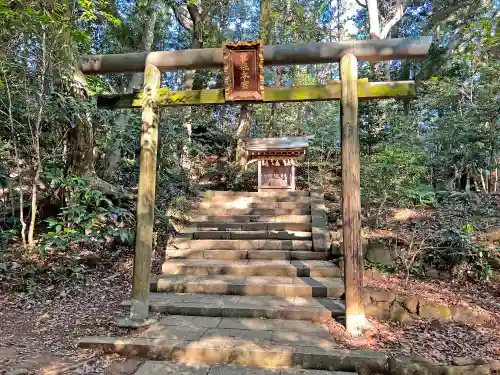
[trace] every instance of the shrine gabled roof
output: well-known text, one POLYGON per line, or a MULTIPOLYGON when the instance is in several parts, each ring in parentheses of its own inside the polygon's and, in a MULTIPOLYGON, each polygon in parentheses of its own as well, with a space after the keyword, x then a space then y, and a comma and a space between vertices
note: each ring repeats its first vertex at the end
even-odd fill
POLYGON ((244 140, 245 144, 245 149, 248 151, 264 151, 283 150, 281 151, 289 150, 306 149, 309 145, 309 139, 313 138, 313 136, 301 136, 299 137, 292 137, 270 138, 247 138, 244 140))

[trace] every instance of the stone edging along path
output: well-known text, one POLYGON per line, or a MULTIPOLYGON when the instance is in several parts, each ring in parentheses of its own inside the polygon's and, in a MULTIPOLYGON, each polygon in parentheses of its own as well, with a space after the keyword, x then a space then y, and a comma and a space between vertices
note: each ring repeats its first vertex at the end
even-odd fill
POLYGON ((433 319, 445 322, 457 322, 471 324, 484 324, 492 322, 494 318, 485 310, 477 306, 476 307, 460 305, 450 306, 442 304, 434 304, 418 296, 414 295, 402 298, 387 290, 376 290, 372 288, 365 288, 363 292, 362 298, 365 305, 365 313, 369 316, 375 317, 386 320, 396 321, 404 324, 413 320, 414 316, 426 319, 433 319))

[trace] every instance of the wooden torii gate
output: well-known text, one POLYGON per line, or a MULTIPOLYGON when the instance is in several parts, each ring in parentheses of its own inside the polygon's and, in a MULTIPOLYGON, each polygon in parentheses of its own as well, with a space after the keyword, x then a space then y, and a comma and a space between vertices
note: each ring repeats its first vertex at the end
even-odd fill
MULTIPOLYGON (((352 333, 358 333, 366 322, 361 297, 363 274, 363 261, 361 244, 360 163, 358 116, 358 100, 393 98, 408 98, 415 95, 414 81, 382 82, 370 82, 358 79, 357 60, 373 61, 423 58, 428 52, 432 39, 428 37, 381 40, 361 40, 326 43, 292 44, 263 46, 263 65, 283 65, 340 62, 340 81, 331 81, 326 85, 316 85, 292 87, 264 87, 260 102, 314 101, 319 100, 341 100, 342 195, 344 271, 346 307, 346 329, 352 333)), ((158 135, 158 108, 162 106, 220 104, 228 103, 224 89, 181 91, 171 91, 166 88, 160 88, 161 72, 182 69, 223 68, 224 57, 223 48, 210 48, 175 51, 144 52, 124 54, 85 56, 78 67, 85 74, 106 74, 144 71, 144 91, 131 94, 98 97, 98 105, 107 108, 142 108, 139 188, 137 202, 137 226, 133 272, 133 282, 129 323, 136 326, 147 323, 149 307, 149 286, 151 266, 156 176, 156 162, 158 135)))

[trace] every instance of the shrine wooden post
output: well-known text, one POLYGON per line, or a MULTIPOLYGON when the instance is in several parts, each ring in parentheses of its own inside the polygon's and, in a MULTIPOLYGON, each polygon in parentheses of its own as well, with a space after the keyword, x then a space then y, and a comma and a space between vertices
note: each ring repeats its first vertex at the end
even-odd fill
POLYGON ((147 65, 144 74, 144 94, 141 127, 140 152, 140 166, 139 183, 136 213, 136 237, 134 258, 132 292, 130 310, 130 319, 119 319, 118 324, 124 326, 140 326, 150 324, 148 317, 149 309, 149 295, 153 239, 157 157, 158 131, 158 92, 161 80, 161 73, 155 65, 147 65))
POLYGON ((344 273, 346 317, 346 329, 352 334, 358 334, 365 325, 364 307, 361 301, 361 295, 364 269, 361 242, 361 230, 360 173, 360 156, 358 118, 358 82, 357 59, 351 52, 341 57, 340 66, 341 88, 341 147, 342 193, 344 273))

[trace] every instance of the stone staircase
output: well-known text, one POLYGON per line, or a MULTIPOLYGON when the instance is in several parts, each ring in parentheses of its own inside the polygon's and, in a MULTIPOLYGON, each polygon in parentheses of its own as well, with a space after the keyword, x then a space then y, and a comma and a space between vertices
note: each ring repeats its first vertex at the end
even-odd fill
MULTIPOLYGON (((150 310, 169 314, 138 336, 125 338, 99 337, 86 337, 78 345, 84 348, 97 348, 126 355, 140 356, 157 360, 173 360, 179 363, 203 364, 201 372, 180 372, 187 374, 328 374, 354 374, 331 371, 358 371, 363 374, 384 373, 388 360, 384 354, 363 350, 346 350, 330 336, 328 326, 320 323, 344 315, 343 295, 344 291, 341 270, 326 260, 326 217, 321 193, 305 192, 245 193, 241 192, 205 192, 190 225, 169 243, 161 273, 151 279, 150 310), (223 364, 276 369, 272 370, 258 370, 245 367, 209 366, 213 364, 223 364), (299 365, 303 370, 278 370, 299 365), (303 369, 324 370, 316 372, 303 369)), ((160 368, 179 366, 168 362, 147 365, 160 368)), ((162 375, 170 372, 161 370, 162 375)))
POLYGON ((312 236, 311 200, 308 192, 299 191, 293 192, 254 193, 246 192, 219 192, 209 191, 204 194, 192 222, 192 226, 184 230, 169 243, 166 253, 166 260, 162 267, 162 273, 151 280, 151 291, 158 294, 152 294, 151 306, 153 310, 175 314, 218 316, 316 320, 344 314, 343 302, 329 298, 339 298, 345 293, 340 269, 325 261, 326 253, 324 246, 318 249, 314 247, 312 236), (191 294, 180 302, 174 293, 188 293, 191 294), (278 303, 276 297, 283 297, 278 303))

